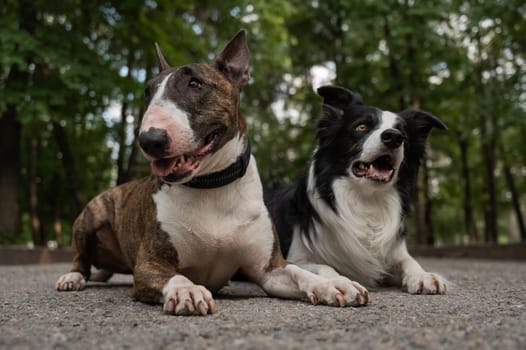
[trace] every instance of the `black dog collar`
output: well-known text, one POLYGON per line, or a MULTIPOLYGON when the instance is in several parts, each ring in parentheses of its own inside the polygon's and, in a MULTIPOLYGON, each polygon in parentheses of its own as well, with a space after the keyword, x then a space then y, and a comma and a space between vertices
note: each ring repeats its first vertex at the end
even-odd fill
POLYGON ((251 155, 251 148, 249 139, 247 139, 245 150, 238 158, 236 161, 226 168, 220 171, 205 175, 193 178, 192 180, 184 184, 185 186, 202 189, 209 189, 221 187, 229 184, 239 178, 243 177, 245 173, 249 163, 251 155))

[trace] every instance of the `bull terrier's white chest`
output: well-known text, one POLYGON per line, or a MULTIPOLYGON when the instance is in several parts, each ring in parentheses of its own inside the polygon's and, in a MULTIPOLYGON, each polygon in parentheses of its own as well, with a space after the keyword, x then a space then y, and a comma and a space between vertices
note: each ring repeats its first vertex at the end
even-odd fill
POLYGON ((247 257, 255 247, 262 248, 270 254, 273 245, 272 226, 263 202, 255 199, 262 197, 260 181, 250 181, 250 169, 244 178, 230 185, 216 189, 196 189, 183 186, 172 186, 164 185, 153 197, 157 211, 157 219, 163 231, 167 233, 178 254, 178 269, 195 283, 206 285, 213 289, 221 287, 244 264, 247 257))

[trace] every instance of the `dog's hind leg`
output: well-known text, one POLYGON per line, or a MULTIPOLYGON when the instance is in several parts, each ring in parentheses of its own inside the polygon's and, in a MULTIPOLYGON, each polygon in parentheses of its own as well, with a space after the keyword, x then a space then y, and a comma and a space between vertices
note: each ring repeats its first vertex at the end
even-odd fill
POLYGON ((72 237, 72 247, 73 259, 71 272, 63 275, 59 278, 56 284, 55 289, 59 291, 82 290, 90 277, 91 271, 92 260, 95 254, 95 250, 97 245, 97 232, 102 231, 111 230, 111 218, 109 217, 113 211, 113 204, 110 193, 108 190, 90 201, 75 221, 73 226, 72 237))
POLYGON ((95 272, 95 273, 91 275, 89 280, 91 281, 98 282, 106 282, 112 277, 114 273, 111 271, 104 269, 100 269, 95 272))

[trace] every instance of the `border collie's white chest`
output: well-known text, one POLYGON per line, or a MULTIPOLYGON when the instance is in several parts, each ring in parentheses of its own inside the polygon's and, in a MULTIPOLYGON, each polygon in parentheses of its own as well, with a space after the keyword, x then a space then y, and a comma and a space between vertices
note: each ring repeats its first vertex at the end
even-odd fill
POLYGON ((310 252, 317 263, 338 267, 340 273, 372 286, 388 274, 392 263, 388 258, 397 241, 401 225, 401 205, 399 195, 394 187, 375 192, 369 188, 368 193, 360 192, 367 189, 357 187, 345 178, 334 180, 333 189, 335 198, 336 210, 332 209, 322 200, 314 187, 308 187, 309 198, 320 217, 320 221, 315 221, 312 234, 312 245, 305 236, 303 242, 310 252))
POLYGON ((401 221, 401 206, 399 196, 396 190, 393 188, 376 193, 361 193, 353 188, 345 178, 341 180, 336 180, 333 186, 334 187, 337 216, 342 223, 347 228, 349 233, 357 237, 362 245, 370 252, 378 258, 383 259, 399 233, 401 221))

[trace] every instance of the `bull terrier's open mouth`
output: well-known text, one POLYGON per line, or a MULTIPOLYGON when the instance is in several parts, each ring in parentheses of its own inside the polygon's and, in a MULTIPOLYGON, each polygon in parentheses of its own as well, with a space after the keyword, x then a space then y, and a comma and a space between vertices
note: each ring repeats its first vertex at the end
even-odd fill
POLYGON ((189 176, 197 169, 204 157, 211 153, 220 136, 220 132, 216 129, 206 136, 196 149, 187 153, 153 160, 151 164, 153 173, 158 176, 162 177, 166 181, 171 182, 175 182, 189 176))

